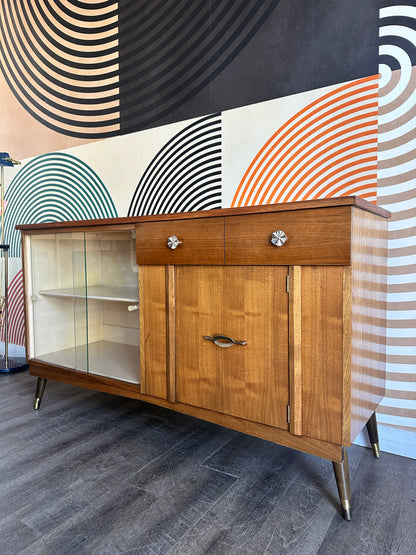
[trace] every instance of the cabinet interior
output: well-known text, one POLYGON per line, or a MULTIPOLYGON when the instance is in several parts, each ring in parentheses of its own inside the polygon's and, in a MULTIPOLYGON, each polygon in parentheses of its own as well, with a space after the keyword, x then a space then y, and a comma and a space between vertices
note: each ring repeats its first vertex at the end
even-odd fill
POLYGON ((29 338, 30 356, 44 362, 51 362, 70 368, 133 383, 140 383, 139 355, 138 280, 138 269, 136 261, 134 233, 130 230, 123 231, 58 233, 30 235, 28 248, 32 290, 30 294, 31 304, 30 315, 33 333, 29 338))

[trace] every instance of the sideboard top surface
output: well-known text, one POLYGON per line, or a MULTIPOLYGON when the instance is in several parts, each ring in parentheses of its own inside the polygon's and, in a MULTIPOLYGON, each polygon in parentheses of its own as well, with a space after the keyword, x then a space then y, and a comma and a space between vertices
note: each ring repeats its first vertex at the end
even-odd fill
POLYGON ((342 206, 351 207, 357 207, 385 218, 390 218, 390 212, 357 196, 348 196, 346 197, 339 197, 274 204, 227 208, 201 211, 176 213, 125 217, 102 219, 58 222, 50 222, 30 224, 22 224, 16 225, 16 229, 24 231, 33 231, 45 229, 84 227, 102 225, 106 225, 134 224, 159 221, 182 220, 256 214, 323 208, 338 207, 342 206))

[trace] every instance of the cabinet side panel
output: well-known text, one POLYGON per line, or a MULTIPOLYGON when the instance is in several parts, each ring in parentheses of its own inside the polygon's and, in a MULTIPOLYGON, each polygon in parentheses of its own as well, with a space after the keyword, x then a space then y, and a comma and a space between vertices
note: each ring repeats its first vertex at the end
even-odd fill
POLYGON ((387 287, 387 220, 371 213, 355 208, 353 213, 352 262, 352 307, 351 396, 351 442, 353 442, 379 404, 385 394, 386 360, 386 309, 387 287))
POLYGON ((150 395, 166 399, 167 395, 167 345, 166 296, 165 266, 140 266, 139 270, 140 340, 141 392, 150 395))
POLYGON ((343 267, 326 267, 312 266, 302 268, 302 432, 304 436, 311 437, 342 445, 343 340, 343 267))

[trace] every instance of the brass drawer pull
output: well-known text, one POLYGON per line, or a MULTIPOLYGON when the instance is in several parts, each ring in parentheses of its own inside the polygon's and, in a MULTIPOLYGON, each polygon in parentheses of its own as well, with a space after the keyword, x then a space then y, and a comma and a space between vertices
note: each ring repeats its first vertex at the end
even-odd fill
POLYGON ((278 230, 274 232, 273 233, 270 240, 273 245, 277 247, 283 246, 284 244, 287 240, 287 236, 284 231, 280 230, 278 230))
POLYGON ((174 250, 175 249, 181 244, 182 244, 182 240, 181 242, 176 236, 170 236, 167 241, 167 245, 170 249, 174 250))
POLYGON ((228 348, 226 347, 231 347, 234 345, 239 345, 243 346, 247 345, 247 341, 237 341, 227 336, 220 335, 219 335, 212 336, 204 336, 204 339, 213 341, 216 346, 228 348))

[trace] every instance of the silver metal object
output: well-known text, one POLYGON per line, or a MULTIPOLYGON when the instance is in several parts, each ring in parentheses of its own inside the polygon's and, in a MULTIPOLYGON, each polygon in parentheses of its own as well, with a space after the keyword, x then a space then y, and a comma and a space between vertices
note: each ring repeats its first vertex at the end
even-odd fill
POLYGON ((215 345, 225 348, 231 347, 234 345, 239 345, 243 346, 247 345, 247 341, 240 341, 234 340, 231 338, 227 336, 220 335, 217 335, 213 336, 204 336, 204 339, 207 340, 213 341, 215 345))
POLYGON ((182 244, 182 240, 181 242, 177 237, 173 235, 168 238, 167 245, 170 249, 174 250, 175 249, 181 244, 182 244))
POLYGON ((128 307, 128 311, 134 311, 138 309, 138 305, 129 305, 128 307))
POLYGON ((37 381, 36 391, 35 396, 34 409, 37 410, 39 409, 40 405, 45 389, 47 381, 47 380, 48 379, 39 377, 37 381))
POLYGON ((280 230, 274 231, 271 237, 271 242, 274 246, 278 247, 283 246, 286 241, 287 241, 287 237, 284 231, 280 230))
POLYGON ((341 503, 343 516, 345 520, 350 521, 351 519, 351 503, 350 480, 348 462, 348 455, 347 450, 343 448, 343 459, 341 463, 333 462, 333 466, 339 495, 341 503))

